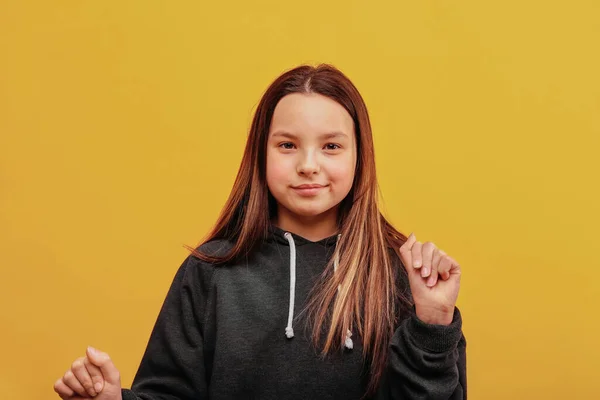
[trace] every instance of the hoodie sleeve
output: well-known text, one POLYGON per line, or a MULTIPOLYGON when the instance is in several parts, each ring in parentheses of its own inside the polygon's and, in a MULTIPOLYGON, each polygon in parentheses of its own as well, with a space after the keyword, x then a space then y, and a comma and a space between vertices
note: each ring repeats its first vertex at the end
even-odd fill
POLYGON ((391 399, 408 399, 465 400, 467 391, 466 380, 466 341, 462 331, 462 321, 459 309, 455 308, 452 322, 449 326, 427 324, 418 319, 413 309, 411 315, 403 320, 395 332, 391 340, 387 376, 388 374, 389 395, 391 399))
POLYGON ((144 354, 133 382, 131 389, 122 389, 123 400, 172 400, 203 399, 208 398, 207 371, 209 371, 203 335, 205 311, 210 300, 209 294, 214 267, 207 268, 199 259, 189 255, 178 270, 167 294, 151 334, 144 354))

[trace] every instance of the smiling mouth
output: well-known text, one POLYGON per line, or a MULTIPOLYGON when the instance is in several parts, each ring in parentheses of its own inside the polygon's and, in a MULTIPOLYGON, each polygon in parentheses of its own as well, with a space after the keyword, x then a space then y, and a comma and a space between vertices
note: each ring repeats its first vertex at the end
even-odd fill
POLYGON ((317 194, 328 186, 329 185, 310 184, 306 184, 304 185, 296 186, 291 188, 295 191, 295 192, 301 196, 305 197, 309 197, 317 195, 317 194))
POLYGON ((304 185, 294 186, 293 187, 293 188, 298 189, 303 189, 320 188, 324 187, 327 185, 315 184, 302 184, 304 185))

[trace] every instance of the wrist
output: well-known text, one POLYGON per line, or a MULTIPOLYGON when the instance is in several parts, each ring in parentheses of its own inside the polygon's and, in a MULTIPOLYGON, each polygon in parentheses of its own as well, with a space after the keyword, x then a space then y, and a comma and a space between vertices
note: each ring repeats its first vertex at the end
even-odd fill
MULTIPOLYGON (((439 323, 446 321, 432 319, 429 324, 423 321, 415 315, 408 319, 406 326, 408 334, 416 347, 432 353, 446 353, 456 348, 462 336, 462 318, 459 310, 456 306, 453 311, 453 317, 450 325, 443 325, 439 323)), ((423 318, 428 319, 424 315, 423 318)))
POLYGON ((453 308, 449 309, 435 309, 423 307, 416 306, 416 315, 418 319, 427 324, 434 325, 442 325, 447 326, 451 324, 453 320, 454 310, 453 308))

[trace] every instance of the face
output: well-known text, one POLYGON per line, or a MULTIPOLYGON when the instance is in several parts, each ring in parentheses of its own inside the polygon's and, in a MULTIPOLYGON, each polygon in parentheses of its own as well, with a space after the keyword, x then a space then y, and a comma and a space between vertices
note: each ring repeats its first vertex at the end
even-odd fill
POLYGON ((278 204, 278 213, 285 212, 296 218, 315 217, 327 212, 337 211, 337 207, 350 191, 354 178, 357 154, 353 120, 346 110, 334 100, 318 94, 293 93, 282 98, 275 108, 269 132, 267 147, 266 175, 268 187, 278 204))

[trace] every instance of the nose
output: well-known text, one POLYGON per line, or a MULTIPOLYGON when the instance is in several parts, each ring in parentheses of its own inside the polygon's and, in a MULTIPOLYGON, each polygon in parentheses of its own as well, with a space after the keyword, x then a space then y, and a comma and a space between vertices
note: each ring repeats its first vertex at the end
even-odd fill
POLYGON ((320 173, 320 167, 317 159, 314 153, 310 151, 306 151, 303 155, 298 164, 297 170, 298 174, 308 176, 320 173))

